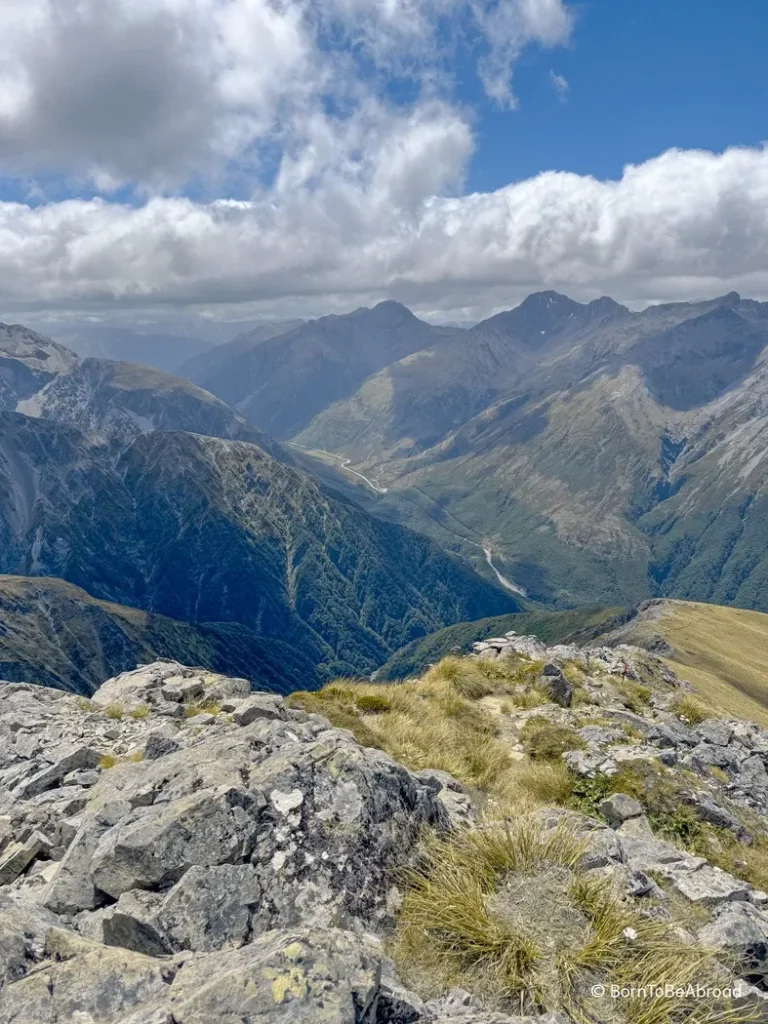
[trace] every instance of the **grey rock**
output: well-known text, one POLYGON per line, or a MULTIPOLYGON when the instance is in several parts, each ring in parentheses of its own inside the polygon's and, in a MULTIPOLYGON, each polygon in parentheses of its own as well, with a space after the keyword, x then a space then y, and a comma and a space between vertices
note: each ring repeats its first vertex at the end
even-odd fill
POLYGON ((50 928, 60 924, 57 917, 19 894, 0 891, 0 996, 4 986, 20 978, 44 957, 45 938, 50 928))
POLYGON ((144 748, 143 755, 146 760, 155 760, 173 753, 181 749, 181 744, 177 741, 172 733, 164 729, 159 730, 153 730, 148 736, 144 748))
POLYGON ((0 858, 0 885, 6 885, 15 880, 39 854, 49 852, 52 844, 49 839, 38 831, 34 831, 25 841, 12 843, 7 847, 0 858))
POLYGON ((346 932, 331 930, 305 933, 286 931, 269 932, 241 949, 211 953, 199 961, 193 959, 184 964, 169 988, 167 1004, 173 1020, 179 1024, 241 1024, 245 1021, 268 1021, 273 1024, 377 1024, 376 1009, 380 988, 381 957, 356 936, 346 932))
POLYGON ((239 704, 233 715, 234 722, 240 726, 247 726, 259 719, 278 719, 283 720, 287 717, 284 702, 277 695, 257 693, 252 695, 239 704))
POLYGON ((616 834, 621 837, 648 839, 654 839, 653 832, 649 822, 645 815, 641 814, 640 816, 628 819, 621 824, 616 830, 616 834))
POLYGON ((599 810, 614 829, 629 819, 639 817, 643 812, 642 805, 635 799, 622 793, 615 793, 600 803, 599 810))
POLYGON ((715 719, 711 719, 703 722, 696 727, 695 731, 701 739, 707 743, 724 747, 728 745, 733 737, 733 729, 727 722, 715 719))
POLYGON ((258 871, 250 864, 243 865, 193 866, 168 893, 158 911, 156 920, 174 948, 180 950, 212 951, 228 947, 236 948, 243 945, 249 936, 253 909, 260 901, 263 889, 258 871))
POLYGON ((559 667, 551 663, 543 666, 541 679, 542 683, 554 702, 565 709, 571 706, 573 694, 573 688, 559 667))
POLYGON ((664 872, 678 892, 693 903, 703 906, 715 906, 721 903, 735 901, 746 901, 749 897, 750 887, 745 883, 736 879, 728 873, 718 868, 705 863, 691 870, 685 864, 669 866, 664 872))
POLYGON ((706 947, 724 951, 737 958, 739 973, 746 977, 754 978, 758 977, 762 978, 768 975, 768 915, 747 902, 730 902, 716 908, 714 920, 700 929, 698 933, 698 940, 706 947))
POLYGON ((77 746, 58 757, 54 763, 43 768, 16 789, 15 794, 18 798, 26 799, 42 793, 56 786, 71 772, 77 769, 89 769, 97 767, 102 756, 97 750, 83 746, 77 746))
POLYGON ((193 865, 211 865, 240 861, 251 854, 260 825, 256 798, 243 788, 225 786, 195 793, 168 804, 138 808, 106 833, 94 853, 91 863, 92 878, 97 888, 115 898, 132 889, 155 889, 174 883, 193 865))
POLYGON ((96 912, 100 915, 99 939, 106 945, 117 946, 153 957, 163 956, 172 952, 172 945, 156 921, 155 906, 157 900, 155 894, 137 893, 124 893, 115 905, 103 911, 96 912))
POLYGON ((80 1020, 109 1024, 122 1022, 128 1014, 167 1000, 169 983, 175 976, 179 966, 172 961, 152 958, 118 948, 101 945, 57 928, 51 928, 47 934, 43 960, 35 970, 8 984, 0 993, 0 1019, 18 1024, 50 1024, 80 1020))
POLYGON ((577 775, 588 778, 593 778, 599 775, 611 776, 616 774, 617 768, 616 761, 609 755, 596 750, 580 750, 566 751, 562 757, 570 771, 577 775))

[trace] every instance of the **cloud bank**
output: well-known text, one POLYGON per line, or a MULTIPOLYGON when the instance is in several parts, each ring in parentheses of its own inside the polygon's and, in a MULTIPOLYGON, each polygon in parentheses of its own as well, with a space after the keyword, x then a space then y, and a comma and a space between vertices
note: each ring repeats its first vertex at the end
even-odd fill
POLYGON ((198 0, 6 0, 0 8, 0 175, 40 187, 53 178, 84 198, 0 203, 0 314, 15 310, 189 307, 305 316, 394 296, 426 313, 475 316, 513 304, 533 289, 553 287, 586 299, 606 292, 630 303, 706 295, 733 289, 768 298, 768 150, 732 149, 723 154, 672 150, 607 182, 568 173, 545 173, 491 193, 463 194, 462 183, 474 147, 472 116, 456 99, 454 68, 471 54, 474 72, 492 101, 512 109, 514 63, 527 46, 554 47, 568 42, 572 28, 571 10, 558 0, 198 0))

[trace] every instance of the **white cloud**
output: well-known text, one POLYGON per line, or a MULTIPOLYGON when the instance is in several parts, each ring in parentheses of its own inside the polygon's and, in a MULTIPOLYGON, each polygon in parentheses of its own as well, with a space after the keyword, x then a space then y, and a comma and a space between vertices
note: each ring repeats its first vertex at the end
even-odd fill
POLYGON ((424 311, 467 311, 471 316, 511 304, 535 288, 552 287, 586 299, 606 292, 631 303, 714 294, 732 289, 768 299, 768 149, 731 149, 720 155, 698 151, 672 151, 641 165, 627 167, 620 181, 603 181, 568 173, 546 173, 492 193, 449 197, 434 196, 461 167, 471 142, 465 125, 447 106, 414 114, 410 123, 372 111, 342 145, 362 144, 367 158, 338 165, 322 156, 336 145, 319 135, 314 162, 284 169, 283 185, 247 202, 219 201, 204 205, 188 199, 156 197, 138 208, 99 200, 65 202, 34 208, 21 204, 0 204, 0 310, 17 309, 173 305, 227 309, 243 302, 266 313, 311 314, 394 296, 424 311))
POLYGON ((549 73, 550 80, 559 100, 566 103, 570 85, 564 76, 551 69, 549 73))
POLYGON ((342 122, 373 101, 386 102, 392 79, 410 78, 422 99, 450 101, 453 58, 460 47, 469 59, 480 53, 480 72, 492 95, 506 104, 511 98, 509 82, 514 61, 526 44, 556 45, 568 38, 569 20, 563 0, 193 0, 4 0, 0 6, 0 174, 24 177, 46 172, 90 181, 105 193, 123 184, 155 192, 179 188, 201 177, 209 186, 229 174, 247 182, 274 153, 304 144, 303 128, 323 115, 342 122))
POLYGON ((501 105, 513 106, 512 72, 526 45, 550 47, 568 42, 572 27, 570 7, 561 0, 187 0, 4 0, 0 4, 0 174, 13 175, 29 203, 0 203, 0 318, 17 311, 200 308, 232 315, 310 315, 394 296, 424 311, 470 317, 512 304, 532 289, 552 286, 586 299, 604 291, 630 302, 711 294, 733 288, 768 298, 768 153, 763 149, 734 149, 721 154, 675 151, 626 170, 620 182, 552 172, 485 194, 461 195, 462 179, 473 148, 472 114, 457 103, 451 77, 459 48, 465 61, 473 54, 486 89, 501 105), (131 204, 107 198, 40 203, 40 187, 53 177, 90 180, 106 193, 123 183, 136 189, 131 204), (247 200, 184 198, 182 187, 196 181, 195 196, 237 194, 247 200))

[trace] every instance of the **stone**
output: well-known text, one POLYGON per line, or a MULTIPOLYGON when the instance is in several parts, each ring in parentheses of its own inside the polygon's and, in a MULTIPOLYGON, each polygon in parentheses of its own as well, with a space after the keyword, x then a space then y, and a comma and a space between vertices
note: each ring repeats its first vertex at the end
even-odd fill
POLYGON ((284 720, 287 716, 283 701, 277 695, 257 693, 252 695, 239 704, 233 715, 234 722, 240 726, 247 726, 259 719, 277 719, 284 720))
POLYGON ((262 887, 258 871, 251 864, 210 866, 193 866, 165 897, 155 919, 175 950, 211 951, 242 946, 249 937, 253 910, 262 897, 262 887))
POLYGON ((99 917, 99 938, 105 945, 117 946, 153 957, 164 956, 172 952, 172 945, 157 923, 154 904, 160 900, 155 894, 148 894, 141 892, 134 893, 130 892, 123 894, 115 905, 97 913, 99 917))
POLYGON ((279 930, 266 933, 241 949, 210 953, 203 960, 188 960, 175 977, 168 991, 167 1007, 176 1024, 239 1024, 246 1021, 263 1021, 276 1024, 376 1024, 376 1006, 380 989, 381 955, 356 936, 339 930, 320 930, 307 932, 279 930))
POLYGON ((560 706, 566 708, 571 706, 573 694, 573 688, 559 667, 551 663, 545 665, 542 671, 541 681, 552 700, 560 706))
POLYGON ((750 886, 720 869, 706 863, 694 870, 678 870, 674 868, 666 872, 674 888, 682 895, 692 902, 704 906, 714 906, 724 902, 748 900, 750 886))
POLYGON ((93 855, 91 866, 92 879, 97 888, 115 898, 135 888, 157 889, 175 882, 193 865, 213 865, 241 860, 251 853, 260 824, 258 814, 252 815, 257 803, 253 795, 243 788, 225 786, 215 789, 202 790, 168 804, 137 808, 104 835, 93 855))
POLYGON ((768 977, 768 914, 747 902, 740 901, 726 903, 716 908, 713 921, 699 929, 697 938, 703 946, 726 952, 737 959, 739 973, 753 980, 768 977))
POLYGON ((118 948, 101 945, 57 928, 50 928, 46 939, 45 959, 35 970, 8 984, 0 993, 0 1020, 12 1021, 16 1024, 47 1024, 74 1020, 76 1013, 82 1014, 81 1020, 100 1022, 123 1021, 130 1012, 167 999, 169 984, 177 973, 178 965, 167 959, 160 960, 118 948))
POLYGON ((710 719, 699 724, 695 729, 696 734, 704 741, 709 744, 725 747, 729 744, 734 735, 732 727, 727 722, 714 719, 710 719))
POLYGON ((145 760, 155 760, 173 753, 181 749, 181 745, 174 737, 172 733, 163 729, 153 730, 148 736, 144 745, 143 756, 145 760))
POLYGON ((0 886, 9 884, 22 874, 32 861, 42 853, 46 853, 50 851, 52 845, 49 839, 38 831, 34 831, 24 842, 15 842, 8 845, 0 858, 0 886))
POLYGON ((0 892, 0 993, 6 984, 21 978, 33 965, 43 959, 46 935, 51 928, 59 925, 59 919, 53 914, 18 894, 7 891, 0 892))
POLYGON ((631 818, 624 821, 616 830, 616 834, 624 838, 654 839, 654 834, 647 818, 643 813, 637 817, 631 818))
POLYGON ((643 812, 642 806, 635 798, 619 793, 615 793, 601 802, 599 809, 610 825, 615 828, 629 819, 639 817, 643 812))
POLYGON ((68 774, 77 769, 89 769, 97 767, 102 756, 97 750, 84 746, 76 746, 61 756, 53 763, 43 768, 19 786, 15 792, 17 798, 28 799, 58 785, 68 774))

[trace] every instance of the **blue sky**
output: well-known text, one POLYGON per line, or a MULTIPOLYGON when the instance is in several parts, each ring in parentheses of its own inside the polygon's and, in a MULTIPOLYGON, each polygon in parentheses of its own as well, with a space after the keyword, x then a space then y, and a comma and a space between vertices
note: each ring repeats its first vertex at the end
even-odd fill
POLYGON ((534 290, 554 288, 586 301, 605 293, 632 305, 711 296, 733 290, 768 300, 768 74, 768 5, 751 0, 393 0, 78 0, 3 0, 0 4, 0 319, 58 315, 141 316, 195 312, 222 318, 319 315, 395 297, 432 319, 474 319, 511 306, 534 290))
POLYGON ((572 44, 554 51, 529 49, 514 70, 519 106, 516 111, 500 111, 482 98, 479 87, 465 92, 470 103, 479 108, 478 145, 472 160, 468 188, 485 191, 552 169, 618 179, 625 164, 642 162, 673 147, 720 151, 733 145, 757 145, 768 139, 768 3, 752 0, 587 0, 577 5, 572 44), (551 69, 569 82, 567 101, 560 103, 547 75, 551 69))

